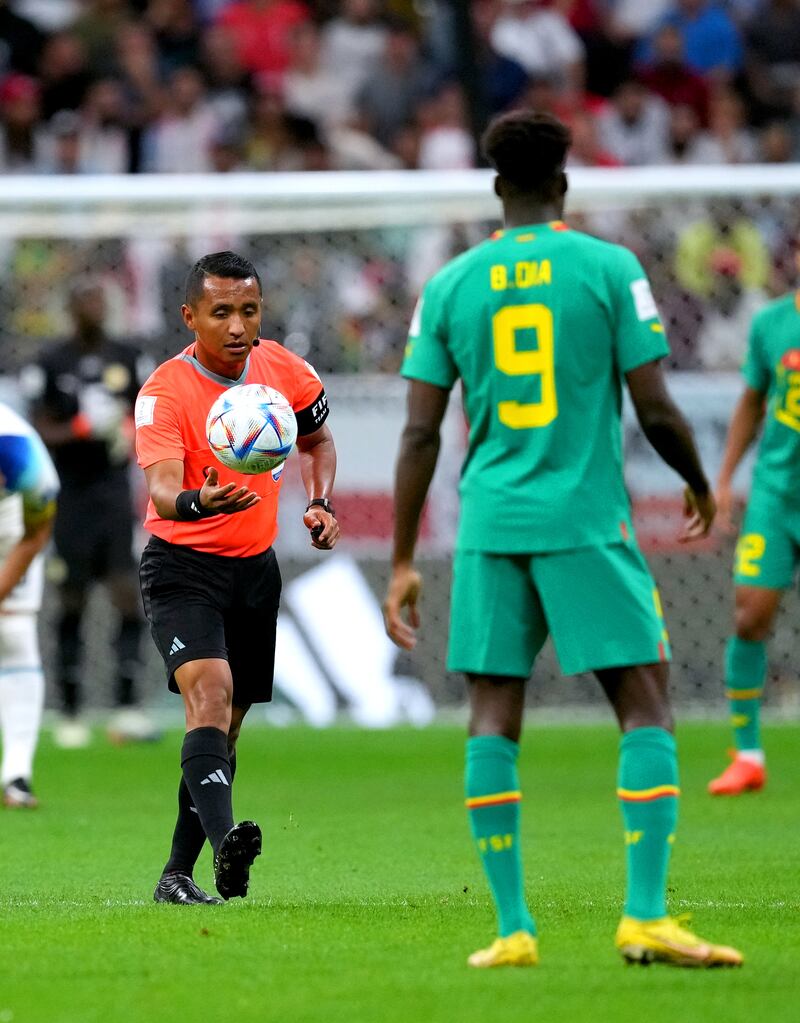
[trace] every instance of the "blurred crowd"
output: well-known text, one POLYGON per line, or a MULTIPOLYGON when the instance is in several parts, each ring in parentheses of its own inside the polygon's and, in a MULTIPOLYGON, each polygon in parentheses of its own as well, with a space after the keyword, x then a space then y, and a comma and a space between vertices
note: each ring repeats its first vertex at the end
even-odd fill
MULTIPOLYGON (((470 4, 448 0, 0 0, 0 172, 15 174, 149 172, 307 171, 324 169, 463 168, 477 164, 473 120, 521 105, 554 112, 572 125, 572 166, 618 166, 792 161, 800 156, 800 0, 472 0, 470 4), (471 25, 472 56, 462 33, 471 25)), ((271 236, 225 234, 209 216, 203 237, 118 238, 21 236, 0 238, 0 297, 6 311, 0 330, 11 368, 20 368, 52 339, 63 335, 70 283, 89 271, 104 283, 109 333, 131 339, 160 359, 187 341, 178 314, 187 266, 206 251, 235 247, 257 263, 266 282, 264 333, 279 339, 327 372, 396 372, 414 303, 427 276, 453 255, 484 237, 489 225, 312 232, 271 236)), ((800 227, 797 205, 779 197, 739 200, 570 218, 571 224, 630 246, 649 272, 669 330, 675 369, 734 369, 742 357, 749 318, 762 301, 796 283, 794 246, 800 227)))
MULTIPOLYGON (((13 173, 173 172, 466 167, 476 163, 475 146, 459 72, 464 72, 464 47, 458 33, 457 4, 443 0, 0 0, 0 172, 13 173)), ((593 166, 790 161, 800 152, 800 3, 789 0, 471 0, 478 105, 489 115, 520 104, 552 110, 571 123, 575 136, 572 163, 593 166)))

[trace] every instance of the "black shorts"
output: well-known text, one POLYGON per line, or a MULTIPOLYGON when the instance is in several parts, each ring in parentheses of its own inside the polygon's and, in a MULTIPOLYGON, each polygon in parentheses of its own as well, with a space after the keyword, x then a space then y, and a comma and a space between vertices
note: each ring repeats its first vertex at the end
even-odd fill
POLYGON ((229 662, 233 680, 233 704, 240 707, 271 700, 272 695, 277 618, 281 591, 281 576, 273 549, 248 557, 231 557, 201 552, 152 537, 142 553, 140 579, 144 608, 155 643, 165 663, 170 691, 179 692, 173 673, 188 661, 218 657, 229 662))
POLYGON ((54 539, 57 553, 64 563, 66 570, 64 585, 78 589, 87 587, 94 581, 133 572, 135 565, 132 549, 134 520, 130 492, 128 486, 93 484, 82 488, 71 486, 62 489, 59 499, 54 531, 54 539))

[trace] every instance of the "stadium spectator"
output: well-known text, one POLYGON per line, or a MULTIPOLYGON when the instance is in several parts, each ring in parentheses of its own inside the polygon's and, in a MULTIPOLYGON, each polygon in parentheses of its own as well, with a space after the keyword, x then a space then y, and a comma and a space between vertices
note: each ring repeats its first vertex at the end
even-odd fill
POLYGON ((708 0, 675 0, 675 6, 665 14, 655 33, 643 39, 636 53, 637 63, 651 65, 655 56, 654 37, 662 26, 672 25, 679 31, 683 39, 686 63, 694 70, 703 75, 710 75, 719 81, 730 81, 743 67, 743 51, 742 42, 738 29, 724 8, 708 0))
POLYGON ((279 80, 288 65, 289 57, 289 34, 296 25, 309 19, 309 11, 306 5, 296 0, 235 0, 222 8, 217 17, 217 23, 230 31, 235 39, 242 64, 248 71, 274 77, 279 80))
POLYGON ((502 0, 500 12, 492 31, 492 44, 497 52, 518 62, 530 75, 545 75, 555 78, 561 86, 583 84, 584 49, 580 38, 557 7, 547 7, 539 0, 502 0))
POLYGON ((419 43, 412 27, 407 21, 398 18, 391 21, 381 60, 377 68, 364 81, 356 99, 357 111, 361 125, 384 146, 389 145, 394 135, 414 117, 418 105, 435 87, 438 74, 421 56, 419 43))
POLYGON ((323 61, 327 68, 338 76, 345 88, 349 100, 353 102, 358 91, 365 80, 377 67, 385 49, 387 29, 378 16, 378 5, 376 0, 342 0, 339 13, 322 28, 322 49, 323 61))
POLYGON ((74 33, 62 32, 49 36, 44 45, 39 65, 39 76, 42 87, 42 116, 48 120, 57 112, 64 109, 77 110, 83 102, 91 80, 87 67, 85 50, 81 41, 74 33))
POLYGON ((791 108, 793 93, 800 78, 800 7, 795 0, 766 0, 747 26, 745 34, 747 49, 747 76, 749 89, 754 97, 768 115, 786 116, 791 108))
POLYGON ((760 131, 758 138, 758 153, 757 158, 759 162, 768 163, 788 163, 793 162, 793 150, 794 146, 791 132, 787 124, 780 120, 773 120, 760 131))
POLYGON ((64 109, 55 113, 46 126, 43 135, 42 156, 39 167, 41 173, 70 175, 74 174, 91 173, 91 168, 85 165, 81 158, 81 144, 80 117, 74 110, 64 109))
POLYGON ((754 162, 758 156, 757 142, 752 132, 746 125, 744 104, 738 94, 729 89, 720 89, 713 95, 709 108, 709 118, 708 131, 703 144, 703 162, 711 164, 733 164, 754 162))
POLYGON ((322 60, 319 30, 312 22, 304 22, 295 26, 289 34, 289 61, 282 82, 282 90, 285 107, 289 113, 308 118, 322 130, 334 128, 347 120, 351 112, 351 96, 348 84, 337 71, 322 60))
POLYGON ((86 50, 88 67, 94 76, 112 74, 115 69, 115 43, 118 33, 129 23, 130 12, 127 0, 85 0, 83 12, 75 21, 70 30, 80 39, 86 50))
POLYGON ((581 110, 573 113, 569 121, 572 137, 572 143, 569 155, 569 166, 598 167, 621 167, 621 161, 612 153, 604 148, 600 139, 596 120, 587 112, 581 110))
POLYGON ((56 549, 63 565, 58 630, 59 689, 63 714, 54 733, 57 743, 70 749, 87 745, 91 734, 81 715, 83 691, 82 622, 91 588, 98 582, 104 583, 119 618, 119 632, 114 647, 117 673, 110 733, 116 739, 151 739, 155 733, 148 717, 134 708, 140 663, 141 615, 132 557, 133 513, 128 469, 131 457, 131 419, 136 393, 149 368, 134 346, 110 339, 105 333, 106 309, 104 287, 98 278, 84 277, 73 283, 70 301, 74 337, 44 350, 38 368, 25 373, 27 397, 33 402, 34 423, 52 452, 63 486, 55 528, 56 549))
MULTIPOLYGON (((209 157, 212 173, 229 173, 247 170, 244 160, 243 134, 241 126, 234 122, 224 124, 219 124, 212 135, 209 147, 209 157)), ((208 249, 208 244, 203 247, 208 249)))
POLYGON ((144 170, 141 151, 142 137, 147 128, 159 115, 163 107, 164 97, 158 63, 158 55, 152 31, 143 24, 131 23, 123 26, 116 34, 114 42, 114 74, 120 78, 125 99, 126 117, 131 129, 131 155, 132 171, 144 170))
POLYGON ((662 99, 647 91, 641 83, 631 79, 619 85, 608 109, 599 121, 600 138, 602 146, 622 164, 633 166, 661 163, 665 161, 669 118, 668 108, 662 99))
POLYGON ((0 75, 10 70, 29 75, 35 74, 38 66, 38 60, 43 41, 43 35, 33 23, 13 10, 9 0, 0 0, 0 75))
POLYGON ((489 112, 493 114, 505 111, 521 100, 524 91, 528 83, 528 74, 519 62, 496 51, 492 43, 492 33, 499 9, 498 0, 478 0, 473 6, 473 23, 475 35, 476 59, 478 71, 481 77, 486 105, 489 112))
POLYGON ((654 31, 659 23, 668 12, 674 0, 614 0, 607 13, 608 23, 607 31, 612 38, 632 43, 654 31))
POLYGON ((668 24, 659 29, 653 37, 653 53, 652 62, 639 68, 637 78, 651 91, 660 96, 671 106, 686 105, 693 109, 700 124, 705 125, 708 119, 709 85, 702 76, 691 69, 685 60, 682 34, 674 25, 668 24))
POLYGON ((16 13, 28 19, 43 33, 59 32, 69 27, 79 15, 82 0, 12 0, 16 13))
POLYGON ((131 161, 130 135, 123 91, 120 81, 115 78, 100 78, 89 87, 82 109, 81 142, 82 162, 94 173, 124 173, 130 169, 131 161))
POLYGON ((666 148, 665 163, 677 165, 702 164, 707 162, 705 149, 706 135, 702 130, 698 115, 694 107, 684 104, 678 104, 671 109, 666 148))
POLYGON ((41 158, 42 134, 40 123, 40 101, 41 91, 37 80, 25 75, 15 73, 5 78, 0 85, 0 168, 5 173, 34 173, 38 171, 41 158))
POLYGON ((232 34, 222 26, 211 26, 202 35, 200 43, 199 62, 207 87, 209 101, 217 112, 220 121, 245 120, 248 104, 253 94, 253 77, 242 65, 232 34))
POLYGON ((475 149, 474 140, 467 126, 464 93, 458 85, 449 82, 418 107, 417 121, 420 127, 420 136, 418 162, 419 168, 432 170, 465 169, 475 165, 475 149))
POLYGON ((210 143, 218 124, 217 115, 207 99, 202 76, 195 67, 179 67, 172 73, 168 82, 165 111, 148 130, 143 141, 144 169, 158 173, 200 173, 210 171, 210 143))
POLYGON ((146 10, 146 21, 153 30, 159 54, 161 70, 167 74, 176 68, 188 65, 197 65, 199 61, 199 52, 200 32, 190 0, 150 0, 146 10))

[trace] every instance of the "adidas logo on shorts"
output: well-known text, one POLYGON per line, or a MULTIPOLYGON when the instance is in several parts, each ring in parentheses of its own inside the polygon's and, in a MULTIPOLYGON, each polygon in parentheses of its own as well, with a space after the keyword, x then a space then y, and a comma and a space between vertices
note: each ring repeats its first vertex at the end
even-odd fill
POLYGON ((205 785, 215 783, 219 784, 220 783, 229 786, 229 784, 221 769, 218 769, 202 780, 201 785, 205 785))
POLYGON ((185 649, 185 645, 178 637, 174 637, 169 653, 173 655, 181 650, 185 649))

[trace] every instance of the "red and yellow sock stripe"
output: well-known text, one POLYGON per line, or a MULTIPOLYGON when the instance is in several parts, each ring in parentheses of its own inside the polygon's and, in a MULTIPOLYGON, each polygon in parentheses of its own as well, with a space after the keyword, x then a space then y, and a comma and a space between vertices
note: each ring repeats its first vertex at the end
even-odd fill
POLYGON ((621 788, 617 788, 617 795, 620 800, 627 802, 646 802, 664 798, 680 796, 680 788, 676 785, 661 785, 650 788, 639 790, 633 790, 621 788))
POLYGON ((467 798, 465 801, 466 808, 470 810, 520 802, 522 797, 521 791, 515 790, 467 798))

